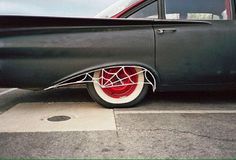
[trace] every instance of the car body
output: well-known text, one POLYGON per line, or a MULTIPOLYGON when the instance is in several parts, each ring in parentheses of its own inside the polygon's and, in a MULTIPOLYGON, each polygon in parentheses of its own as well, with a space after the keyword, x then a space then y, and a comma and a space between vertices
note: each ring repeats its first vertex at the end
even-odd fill
POLYGON ((170 91, 236 89, 236 43, 235 0, 155 0, 137 1, 133 0, 126 8, 107 19, 97 18, 77 18, 18 16, 0 16, 0 87, 39 88, 47 90, 67 86, 87 83, 91 96, 99 103, 107 107, 131 107, 141 101, 147 92, 147 86, 150 85, 154 91, 170 91), (113 19, 122 17, 127 19, 113 19))

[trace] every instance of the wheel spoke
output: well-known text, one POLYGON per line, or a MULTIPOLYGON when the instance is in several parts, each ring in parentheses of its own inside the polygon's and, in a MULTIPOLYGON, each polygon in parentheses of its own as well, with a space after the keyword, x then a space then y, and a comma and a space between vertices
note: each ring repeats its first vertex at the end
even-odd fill
POLYGON ((138 75, 135 69, 135 68, 128 67, 130 68, 121 67, 117 68, 114 68, 106 70, 101 72, 100 77, 100 84, 104 86, 102 89, 108 96, 115 98, 119 98, 129 96, 135 89, 137 85, 138 81, 138 75))

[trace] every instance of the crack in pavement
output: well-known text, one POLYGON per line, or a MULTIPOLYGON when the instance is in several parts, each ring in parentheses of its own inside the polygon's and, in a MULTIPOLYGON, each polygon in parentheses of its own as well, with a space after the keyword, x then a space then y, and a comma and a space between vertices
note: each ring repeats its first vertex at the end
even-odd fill
POLYGON ((154 129, 147 129, 149 130, 141 129, 134 129, 137 131, 166 131, 176 133, 189 134, 199 137, 211 139, 219 141, 232 142, 236 142, 236 139, 219 138, 213 137, 206 135, 198 134, 188 131, 183 131, 176 129, 167 129, 161 128, 158 128, 154 129))
POLYGON ((118 126, 117 122, 117 118, 114 108, 113 110, 114 119, 115 123, 116 131, 116 135, 119 139, 118 127, 116 126, 118 126))

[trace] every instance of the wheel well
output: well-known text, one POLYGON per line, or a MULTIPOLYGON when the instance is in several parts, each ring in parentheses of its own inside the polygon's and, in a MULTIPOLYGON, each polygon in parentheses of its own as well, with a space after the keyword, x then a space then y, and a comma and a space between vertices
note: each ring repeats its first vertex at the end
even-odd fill
POLYGON ((128 67, 138 68, 142 69, 142 73, 144 74, 145 78, 145 82, 142 83, 144 83, 152 86, 154 92, 155 91, 156 91, 159 80, 160 80, 158 75, 156 71, 152 68, 146 65, 136 65, 126 64, 120 65, 122 64, 118 64, 114 65, 110 65, 93 68, 89 69, 85 71, 75 73, 70 76, 69 76, 58 81, 53 85, 43 90, 48 90, 62 87, 80 84, 86 83, 90 83, 98 80, 93 79, 93 74, 98 71, 105 70, 112 68, 119 67, 122 69, 124 69, 128 67))

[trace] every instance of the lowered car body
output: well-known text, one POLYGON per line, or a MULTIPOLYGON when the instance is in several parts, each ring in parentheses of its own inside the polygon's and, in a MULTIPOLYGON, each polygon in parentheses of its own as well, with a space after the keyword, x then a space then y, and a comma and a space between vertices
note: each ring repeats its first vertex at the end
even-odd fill
MULTIPOLYGON (((147 86, 151 86, 153 90, 160 91, 230 89, 236 89, 236 55, 235 53, 236 47, 234 43, 236 39, 236 33, 234 17, 234 0, 230 4, 230 14, 227 1, 221 1, 223 3, 216 4, 217 8, 211 16, 209 13, 198 13, 194 14, 189 12, 187 16, 192 18, 191 20, 185 19, 174 19, 182 16, 176 14, 176 11, 167 15, 158 14, 158 18, 132 19, 106 19, 84 18, 67 18, 24 16, 0 16, 0 87, 35 88, 39 88, 47 90, 70 85, 87 83, 91 96, 99 103, 107 107, 126 107, 133 106, 143 98, 147 91, 147 86), (176 18, 172 19, 167 18, 171 16, 176 18), (222 4, 224 8, 219 7, 222 4)), ((160 6, 162 1, 151 1, 160 6)))
POLYGON ((154 50, 155 46, 152 25, 152 21, 141 20, 137 21, 98 19, 80 19, 33 17, 17 17, 8 16, 0 18, 1 23, 5 21, 7 26, 5 29, 4 25, 0 31, 1 35, 1 47, 0 51, 1 71, 1 81, 0 86, 8 87, 31 88, 44 88, 49 86, 59 80, 79 72, 84 72, 113 64, 137 64, 148 65, 154 69, 155 63, 154 59, 155 55, 154 50), (21 25, 19 22, 29 22, 29 25, 25 23, 21 25), (18 28, 17 24, 22 26, 25 28, 18 28))

